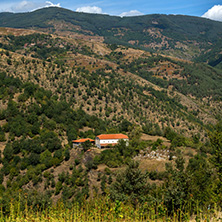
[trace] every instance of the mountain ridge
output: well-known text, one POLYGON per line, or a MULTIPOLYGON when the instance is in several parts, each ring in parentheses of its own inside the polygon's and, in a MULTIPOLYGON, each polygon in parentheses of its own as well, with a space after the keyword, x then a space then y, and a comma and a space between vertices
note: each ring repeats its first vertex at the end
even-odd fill
POLYGON ((209 64, 213 64, 214 66, 221 67, 221 61, 216 57, 218 43, 221 39, 222 33, 222 23, 204 18, 191 16, 179 15, 172 15, 156 14, 131 17, 121 17, 102 14, 92 14, 75 12, 67 9, 51 7, 36 10, 36 11, 25 13, 0 13, 0 26, 5 27, 22 28, 39 30, 47 32, 67 35, 74 34, 80 34, 97 37, 96 36, 102 37, 105 43, 112 44, 123 45, 173 56, 178 58, 191 60, 195 59, 202 62, 206 61, 205 57, 205 53, 209 48, 210 43, 212 46, 212 52, 214 59, 209 64), (64 24, 58 27, 58 22, 64 24))

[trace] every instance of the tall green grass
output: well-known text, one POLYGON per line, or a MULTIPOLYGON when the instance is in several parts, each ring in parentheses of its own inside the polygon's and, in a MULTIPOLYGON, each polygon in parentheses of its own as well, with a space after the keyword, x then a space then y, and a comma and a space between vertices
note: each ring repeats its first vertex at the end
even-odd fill
POLYGON ((213 221, 222 221, 222 215, 220 219, 220 211, 215 204, 213 208, 204 210, 199 208, 198 203, 197 204, 196 209, 189 210, 189 206, 181 206, 181 209, 179 209, 174 212, 167 212, 167 208, 161 203, 157 205, 151 205, 148 203, 144 203, 143 205, 133 206, 129 204, 124 204, 121 202, 112 202, 107 195, 106 197, 95 198, 79 203, 77 202, 73 203, 71 207, 66 207, 63 202, 58 202, 57 204, 42 210, 38 209, 38 207, 34 209, 26 203, 23 207, 24 211, 21 211, 21 205, 20 201, 11 200, 9 214, 5 215, 1 207, 0 215, 0 222, 7 222, 11 221, 24 222, 36 222, 40 221, 55 222, 83 222, 96 221, 100 222, 107 221, 118 222, 127 221, 131 222, 132 221, 136 222, 141 221, 163 221, 170 221, 174 222, 179 221, 195 221, 200 222, 204 221, 208 222, 213 221), (196 212, 192 216, 191 212, 196 212))

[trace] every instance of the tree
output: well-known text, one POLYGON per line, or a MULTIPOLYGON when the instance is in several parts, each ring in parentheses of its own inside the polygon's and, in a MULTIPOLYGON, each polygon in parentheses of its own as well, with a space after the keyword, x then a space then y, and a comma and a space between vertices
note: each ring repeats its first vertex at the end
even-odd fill
POLYGON ((82 142, 82 146, 85 153, 89 148, 90 150, 91 145, 92 145, 90 141, 88 140, 86 141, 83 143, 82 142))
POLYGON ((140 139, 142 135, 142 128, 138 125, 134 124, 134 125, 129 126, 129 138, 131 142, 132 146, 137 147, 138 147, 140 143, 140 139))
POLYGON ((65 161, 68 161, 70 158, 70 152, 68 148, 65 150, 64 157, 65 155, 65 161))
POLYGON ((53 151, 61 149, 62 147, 61 143, 58 137, 57 136, 53 136, 53 137, 47 139, 47 141, 45 143, 46 148, 51 152, 53 152, 53 151))
POLYGON ((63 182, 59 181, 56 183, 55 190, 55 195, 58 195, 62 189, 62 183, 63 182))
POLYGON ((45 150, 44 152, 40 154, 40 163, 45 164, 46 168, 48 168, 52 166, 52 156, 50 151, 49 150, 45 150))
POLYGON ((0 142, 2 142, 6 141, 5 134, 0 125, 0 142))
POLYGON ((200 153, 199 153, 190 159, 187 168, 186 167, 187 176, 189 179, 189 193, 191 193, 194 199, 199 201, 199 204, 207 206, 207 205, 211 204, 213 199, 214 199, 215 194, 213 189, 215 182, 215 176, 213 172, 209 162, 205 156, 200 153))
POLYGON ((127 144, 129 142, 127 142, 122 139, 121 140, 120 139, 115 147, 116 149, 119 153, 119 154, 125 158, 127 157, 131 157, 133 154, 135 150, 134 149, 131 145, 127 144))
POLYGON ((182 172, 184 169, 184 165, 185 161, 182 155, 179 155, 176 160, 175 163, 176 161, 176 168, 182 172))
POLYGON ((221 123, 217 125, 216 130, 212 133, 210 135, 210 141, 212 146, 213 152, 211 160, 213 164, 216 169, 218 175, 219 181, 217 192, 221 195, 222 191, 222 125, 221 123))
POLYGON ((13 157, 13 150, 11 144, 6 144, 5 148, 3 152, 3 153, 5 160, 9 162, 13 157))
POLYGON ((129 127, 129 138, 132 140, 137 140, 135 141, 139 140, 142 134, 142 130, 140 126, 135 124, 130 126, 129 127))
POLYGON ((9 100, 6 112, 6 118, 14 117, 18 115, 20 113, 17 107, 17 103, 11 100, 9 100))
POLYGON ((166 127, 168 128, 165 128, 164 132, 164 136, 169 140, 171 141, 177 136, 177 132, 176 134, 170 127, 166 127))
POLYGON ((136 206, 138 202, 142 202, 145 200, 145 196, 149 191, 149 187, 147 183, 147 179, 148 175, 147 173, 142 173, 140 169, 139 168, 139 163, 134 161, 133 161, 128 164, 128 165, 125 171, 117 175, 116 181, 111 185, 110 191, 111 199, 115 200, 124 201, 129 201, 133 203, 136 206))
POLYGON ((102 194, 105 194, 106 192, 106 175, 104 174, 101 179, 101 188, 102 194))
POLYGON ((172 148, 183 146, 185 145, 185 138, 184 137, 180 135, 176 135, 173 139, 171 145, 172 148))
POLYGON ((40 161, 40 155, 35 153, 31 153, 29 157, 29 164, 32 165, 37 165, 40 161))
POLYGON ((187 176, 184 171, 184 162, 183 158, 178 158, 177 161, 176 165, 177 169, 174 169, 172 163, 167 163, 166 166, 166 172, 167 176, 166 181, 163 187, 164 191, 164 204, 166 205, 169 212, 173 212, 174 210, 178 209, 182 206, 183 206, 188 197, 188 192, 189 184, 187 180, 187 176))

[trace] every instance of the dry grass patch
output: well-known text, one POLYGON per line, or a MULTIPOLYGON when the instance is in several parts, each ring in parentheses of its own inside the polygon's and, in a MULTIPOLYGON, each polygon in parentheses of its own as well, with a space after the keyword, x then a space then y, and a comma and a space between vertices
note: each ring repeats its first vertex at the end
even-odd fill
POLYGON ((140 139, 144 141, 150 141, 154 142, 158 140, 156 139, 159 139, 163 141, 163 142, 162 144, 168 147, 170 147, 171 144, 169 140, 168 141, 165 137, 159 136, 153 136, 146 134, 143 133, 140 139))
POLYGON ((142 159, 140 162, 140 169, 143 171, 154 171, 161 172, 165 171, 165 164, 170 162, 171 161, 165 160, 160 160, 162 161, 153 159, 152 160, 148 159, 142 159))

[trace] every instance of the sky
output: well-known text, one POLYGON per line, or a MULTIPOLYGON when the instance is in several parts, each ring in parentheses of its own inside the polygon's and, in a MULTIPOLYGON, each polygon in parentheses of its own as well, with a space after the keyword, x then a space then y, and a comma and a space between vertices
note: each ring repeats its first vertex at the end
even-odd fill
POLYGON ((33 11, 40 8, 53 6, 65 8, 73 11, 82 12, 114 15, 123 17, 124 16, 134 16, 150 14, 178 14, 196 16, 200 16, 214 20, 221 21, 222 23, 222 0, 160 0, 156 1, 152 0, 90 0, 57 0, 53 1, 35 0, 0 0, 0 12, 28 12, 33 11))

